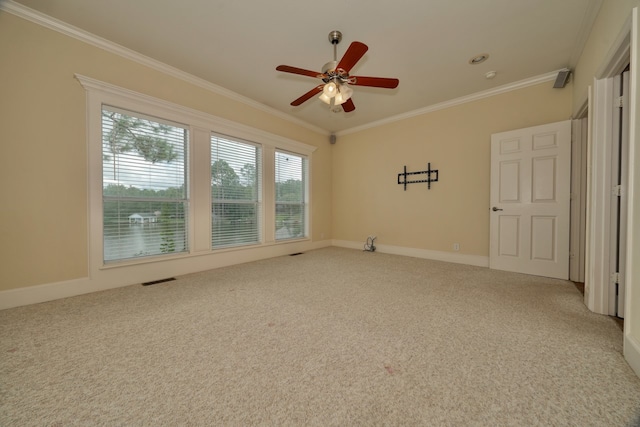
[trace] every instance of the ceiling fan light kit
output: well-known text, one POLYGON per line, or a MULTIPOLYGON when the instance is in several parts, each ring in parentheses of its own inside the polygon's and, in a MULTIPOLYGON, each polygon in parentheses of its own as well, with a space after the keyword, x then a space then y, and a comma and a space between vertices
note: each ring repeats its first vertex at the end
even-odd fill
POLYGON ((295 67, 284 65, 277 66, 275 70, 322 79, 324 84, 317 86, 292 102, 291 106, 298 106, 318 94, 320 100, 329 105, 332 111, 340 110, 335 107, 341 106, 343 111, 348 112, 355 110, 355 106, 351 98, 353 91, 348 85, 356 85, 392 89, 398 87, 399 79, 389 78, 354 76, 349 76, 349 71, 362 57, 369 48, 363 43, 355 41, 351 43, 341 60, 337 62, 337 44, 343 39, 340 31, 335 30, 329 33, 329 40, 334 47, 334 59, 324 65, 320 73, 295 67))

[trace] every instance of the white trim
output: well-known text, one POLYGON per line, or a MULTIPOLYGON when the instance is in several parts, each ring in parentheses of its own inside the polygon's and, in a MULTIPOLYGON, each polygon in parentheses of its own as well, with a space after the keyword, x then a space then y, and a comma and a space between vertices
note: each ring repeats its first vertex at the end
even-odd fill
MULTIPOLYGON (((457 254, 441 251, 430 250, 424 249, 395 246, 383 244, 376 244, 376 251, 382 253, 405 256, 417 258, 433 260, 484 267, 489 267, 489 258, 485 256, 471 255, 456 253, 457 254)), ((341 247, 352 249, 360 249, 364 250, 364 242, 359 242, 340 240, 332 240, 332 246, 341 247)))
MULTIPOLYGON (((102 38, 25 6, 10 0, 0 1, 0 9, 29 21, 125 58, 202 88, 290 122, 322 135, 331 135, 328 131, 276 109, 263 104, 205 80, 102 38)), ((447 101, 345 130, 335 133, 336 136, 341 136, 440 110, 486 98, 496 95, 555 80, 560 69, 552 72, 530 78, 466 96, 447 101)))
MULTIPOLYGON (((306 157, 309 161, 309 175, 311 175, 312 154, 318 147, 288 139, 195 110, 80 75, 75 75, 86 91, 87 107, 88 197, 89 218, 88 225, 89 280, 92 290, 109 289, 114 282, 120 286, 209 269, 218 266, 250 261, 279 255, 291 247, 307 248, 312 242, 307 238, 292 241, 273 242, 263 226, 263 240, 259 244, 234 248, 210 250, 210 237, 210 205, 205 206, 203 200, 191 200, 189 235, 192 240, 188 252, 167 256, 132 260, 104 266, 102 239, 103 232, 102 215, 102 168, 101 117, 104 104, 149 115, 184 124, 191 129, 189 148, 192 153, 199 153, 199 158, 189 155, 190 192, 209 198, 210 164, 209 156, 211 131, 260 144, 265 157, 277 147, 285 147, 290 151, 306 157)), ((273 194, 265 193, 263 188, 263 212, 269 212, 274 208, 275 198, 273 194)), ((265 180, 272 180, 272 175, 263 175, 265 180)))
POLYGON ((293 254, 331 246, 331 242, 327 240, 317 242, 303 241, 275 245, 268 247, 256 247, 239 251, 230 251, 214 256, 203 256, 194 258, 187 267, 177 268, 177 260, 170 261, 168 268, 162 267, 164 263, 156 263, 154 267, 161 267, 162 271, 157 273, 151 278, 144 278, 139 274, 119 280, 96 280, 88 277, 66 281, 0 291, 0 310, 61 299, 111 289, 138 284, 142 282, 177 276, 255 261, 293 254))
MULTIPOLYGON (((611 173, 611 149, 610 145, 612 121, 612 97, 609 79, 621 71, 629 61, 629 55, 631 50, 632 12, 623 25, 616 39, 605 56, 594 77, 593 100, 589 99, 589 113, 591 124, 588 152, 587 203, 587 232, 585 270, 585 303, 590 310, 603 314, 609 314, 609 282, 609 242, 611 173)), ((631 78, 639 72, 633 70, 631 78)), ((635 117, 631 116, 631 122, 635 117)))
POLYGON ((603 2, 603 0, 590 0, 584 15, 578 35, 574 43, 574 48, 569 63, 569 68, 575 68, 582 54, 587 41, 603 2))
MULTIPOLYGON (((589 85, 587 92, 587 108, 586 112, 587 116, 587 128, 586 171, 586 175, 585 179, 586 183, 586 194, 585 198, 586 206, 590 206, 592 197, 592 193, 590 177, 590 169, 592 154, 591 148, 593 144, 593 131, 592 127, 594 107, 593 103, 594 99, 594 91, 593 86, 589 85)), ((591 238, 590 223, 591 223, 590 210, 585 207, 585 270, 584 293, 584 297, 583 301, 588 308, 591 297, 591 288, 586 279, 587 260, 590 259, 592 248, 589 243, 591 238)))
POLYGON ((188 115, 190 119, 190 125, 206 128, 214 127, 216 133, 224 134, 253 141, 262 141, 278 147, 299 153, 309 155, 315 151, 317 147, 277 135, 193 109, 108 83, 79 74, 75 74, 75 78, 79 81, 85 90, 91 90, 110 95, 117 96, 138 104, 143 103, 156 109, 160 109, 170 114, 182 116, 188 115))
POLYGON ((12 0, 2 0, 0 4, 0 9, 16 16, 78 40, 166 74, 209 91, 228 98, 295 124, 322 135, 330 135, 328 131, 261 103, 203 79, 166 64, 78 28, 59 20, 27 7, 12 0))
POLYGON ((587 139, 587 131, 588 123, 586 118, 576 120, 572 120, 572 149, 571 172, 571 188, 570 255, 570 280, 577 282, 583 283, 585 279, 585 269, 584 265, 585 257, 586 204, 586 175, 587 161, 586 157, 587 139))
POLYGON ((631 16, 629 16, 623 25, 616 39, 610 48, 596 72, 594 78, 599 79, 608 78, 621 73, 629 62, 630 50, 631 25, 632 21, 631 16))
POLYGON ((535 85, 546 82, 555 80, 560 69, 552 72, 515 82, 465 96, 446 101, 419 109, 373 122, 367 124, 342 131, 336 132, 336 136, 342 136, 358 132, 367 129, 380 126, 425 114, 471 102, 535 85))
MULTIPOLYGON (((586 118, 588 117, 589 105, 589 99, 586 99, 585 101, 579 109, 577 109, 573 118, 578 120, 581 119, 586 118)), ((591 86, 589 86, 588 91, 590 90, 591 86)))
POLYGON ((586 302, 589 309, 599 314, 609 314, 609 297, 610 285, 609 268, 610 260, 611 194, 611 170, 613 126, 613 81, 610 79, 594 80, 594 107, 592 128, 593 135, 589 149, 588 181, 589 185, 589 200, 587 205, 588 227, 586 246, 590 248, 588 256, 585 260, 585 285, 590 289, 589 298, 586 302))
POLYGON ((86 277, 66 281, 18 288, 2 291, 0 293, 0 310, 45 302, 58 299, 80 295, 100 290, 101 289, 92 289, 90 278, 86 277))
POLYGON ((634 371, 639 378, 640 376, 640 342, 634 340, 632 336, 625 334, 624 338, 623 349, 623 354, 627 362, 634 371))
POLYGON ((632 43, 630 63, 631 70, 630 81, 630 97, 629 101, 630 117, 628 187, 628 213, 626 277, 625 324, 624 357, 639 377, 640 375, 640 312, 637 311, 640 298, 640 183, 640 120, 639 116, 640 112, 640 8, 636 7, 632 12, 631 45, 632 43), (632 301, 635 305, 636 312, 631 310, 632 301))

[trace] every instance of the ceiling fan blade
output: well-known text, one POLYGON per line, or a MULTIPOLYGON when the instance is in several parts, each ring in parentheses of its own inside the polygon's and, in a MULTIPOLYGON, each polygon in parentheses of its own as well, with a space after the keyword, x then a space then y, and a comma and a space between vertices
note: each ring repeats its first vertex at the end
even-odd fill
POLYGON ((344 70, 344 72, 348 74, 351 69, 362 57, 368 49, 367 45, 357 41, 353 41, 336 67, 337 70, 344 70))
POLYGON ((343 110, 346 112, 350 112, 354 110, 355 110, 355 106, 351 98, 342 104, 342 105, 343 110))
POLYGON ((323 85, 319 85, 313 89, 303 95, 292 102, 291 103, 290 105, 294 106, 298 106, 300 105, 322 91, 323 89, 323 85))
POLYGON ((394 78, 367 77, 367 76, 352 76, 349 78, 354 80, 352 84, 351 82, 348 84, 354 85, 375 87, 384 88, 388 88, 392 89, 397 87, 399 83, 399 80, 394 78))
POLYGON ((275 70, 279 71, 296 74, 303 75, 316 78, 323 78, 324 74, 322 73, 290 66, 284 65, 279 65, 275 70))

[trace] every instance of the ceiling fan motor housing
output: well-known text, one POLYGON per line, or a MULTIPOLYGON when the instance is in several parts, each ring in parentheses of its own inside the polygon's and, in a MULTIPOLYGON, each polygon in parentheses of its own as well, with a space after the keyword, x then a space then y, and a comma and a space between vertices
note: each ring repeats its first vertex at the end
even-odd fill
POLYGON ((322 78, 322 80, 326 83, 333 80, 337 76, 336 69, 338 62, 334 60, 335 61, 330 61, 325 64, 322 68, 322 72, 326 77, 322 78))

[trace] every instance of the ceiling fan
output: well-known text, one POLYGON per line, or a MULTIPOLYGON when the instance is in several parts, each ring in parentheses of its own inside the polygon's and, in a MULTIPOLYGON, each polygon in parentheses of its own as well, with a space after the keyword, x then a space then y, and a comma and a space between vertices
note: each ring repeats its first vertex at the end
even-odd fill
POLYGON ((357 41, 352 42, 339 63, 336 58, 337 44, 342 40, 342 33, 336 30, 329 33, 329 40, 334 47, 334 59, 323 66, 321 72, 317 72, 285 65, 279 65, 275 70, 321 79, 324 83, 317 86, 292 102, 291 106, 298 106, 318 94, 320 99, 331 106, 334 112, 340 105, 345 112, 355 111, 355 106, 351 98, 353 91, 349 86, 364 86, 393 89, 398 86, 400 80, 393 78, 370 77, 360 76, 350 76, 349 72, 352 68, 362 57, 368 49, 365 44, 357 41))

